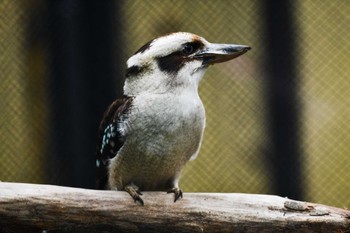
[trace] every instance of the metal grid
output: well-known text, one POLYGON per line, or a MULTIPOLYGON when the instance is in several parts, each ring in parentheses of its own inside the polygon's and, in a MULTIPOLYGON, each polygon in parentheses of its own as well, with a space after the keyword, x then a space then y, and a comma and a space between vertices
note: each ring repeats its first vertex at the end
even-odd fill
POLYGON ((320 4, 313 1, 300 1, 297 13, 301 33, 298 37, 300 41, 301 52, 300 71, 302 75, 302 80, 300 94, 304 107, 302 120, 303 132, 301 136, 304 150, 306 182, 308 193, 308 198, 322 203, 333 204, 343 207, 349 207, 350 183, 348 182, 350 175, 350 107, 350 84, 349 80, 350 70, 350 18, 348 14, 350 10, 350 3, 338 0, 320 4))
MULTIPOLYGON (((123 61, 147 41, 162 34, 175 31, 188 31, 200 35, 212 42, 248 44, 254 49, 232 62, 217 65, 210 68, 200 86, 200 95, 206 108, 207 116, 207 125, 201 150, 197 159, 186 166, 180 184, 184 192, 226 192, 273 193, 272 186, 273 179, 266 156, 269 140, 266 124, 266 102, 264 98, 264 76, 261 62, 269 55, 264 49, 261 13, 261 1, 188 1, 135 0, 123 2, 120 7, 122 22, 118 30, 124 42, 122 50, 115 54, 123 61)), ((293 7, 295 20, 299 30, 296 38, 299 50, 297 54, 300 89, 298 93, 301 104, 301 128, 300 139, 302 151, 303 187, 307 200, 349 208, 350 182, 350 146, 350 112, 349 108, 350 88, 348 78, 350 71, 350 18, 348 13, 350 6, 346 1, 337 0, 324 2, 306 1, 298 1, 293 7)), ((51 93, 46 93, 49 74, 46 59, 48 55, 47 42, 39 18, 46 13, 45 1, 0 1, 0 67, 1 71, 0 94, 0 180, 5 181, 30 182, 48 182, 46 170, 59 176, 60 172, 57 168, 47 169, 49 125, 48 114, 51 110, 47 100, 51 93)), ((54 160, 49 166, 54 166, 54 160)))
MULTIPOLYGON (((20 1, 0 1, 0 66, 1 73, 0 94, 0 107, 1 111, 0 118, 0 180, 5 181, 30 182, 42 182, 45 180, 43 171, 44 159, 45 140, 47 127, 47 111, 45 103, 45 87, 44 82, 45 66, 43 56, 44 50, 35 43, 30 43, 32 38, 27 30, 31 19, 32 13, 38 15, 39 11, 32 11, 36 4, 29 5, 31 1, 29 1, 25 4, 20 1)), ((33 34, 37 31, 34 29, 33 34)))

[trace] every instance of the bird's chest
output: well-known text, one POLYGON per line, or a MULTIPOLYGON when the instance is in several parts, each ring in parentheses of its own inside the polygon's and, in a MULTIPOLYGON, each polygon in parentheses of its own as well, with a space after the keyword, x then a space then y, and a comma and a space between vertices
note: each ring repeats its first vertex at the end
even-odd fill
POLYGON ((203 106, 198 96, 158 95, 154 96, 141 96, 135 97, 133 104, 125 122, 123 124, 125 135, 125 142, 115 159, 113 159, 111 168, 117 175, 120 184, 125 184, 133 182, 141 187, 145 190, 158 190, 163 189, 170 180, 176 180, 186 162, 193 156, 197 154, 200 146, 205 125, 205 114, 203 106))
POLYGON ((198 96, 185 95, 181 96, 173 95, 153 95, 136 97, 127 122, 127 139, 126 144, 133 148, 132 151, 140 157, 138 161, 148 162, 147 161, 166 163, 167 160, 179 163, 184 163, 198 150, 205 125, 205 114, 203 105, 198 96))
POLYGON ((133 107, 133 114, 130 115, 128 127, 128 133, 135 136, 135 138, 143 150, 150 150, 149 152, 153 154, 159 155, 163 153, 171 154, 182 153, 191 153, 192 147, 197 147, 198 143, 200 142, 205 123, 205 114, 203 106, 198 96, 193 96, 159 95, 135 99, 135 104, 133 107))

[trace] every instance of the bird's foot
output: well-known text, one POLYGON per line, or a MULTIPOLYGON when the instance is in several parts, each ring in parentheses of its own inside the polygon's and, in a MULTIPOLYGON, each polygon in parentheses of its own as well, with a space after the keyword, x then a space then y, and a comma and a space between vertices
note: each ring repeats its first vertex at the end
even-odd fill
POLYGON ((143 207, 144 203, 141 197, 139 196, 142 195, 141 191, 139 189, 136 185, 132 184, 130 185, 126 185, 124 188, 124 190, 130 194, 130 196, 135 200, 133 201, 140 203, 143 207))
POLYGON ((175 187, 173 188, 166 193, 173 193, 175 194, 175 198, 174 201, 175 203, 178 199, 183 198, 183 193, 181 189, 177 187, 175 187))

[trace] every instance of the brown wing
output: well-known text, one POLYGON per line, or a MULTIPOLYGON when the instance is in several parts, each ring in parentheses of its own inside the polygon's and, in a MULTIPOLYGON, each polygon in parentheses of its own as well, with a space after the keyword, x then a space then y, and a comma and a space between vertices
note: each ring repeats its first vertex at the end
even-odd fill
POLYGON ((110 105, 104 114, 101 122, 99 128, 98 137, 97 152, 96 150, 97 158, 96 162, 97 170, 97 189, 106 189, 108 176, 108 166, 109 160, 116 156, 118 152, 123 145, 125 140, 125 136, 121 127, 123 127, 123 123, 127 117, 128 111, 130 109, 133 98, 132 97, 124 96, 125 97, 116 100, 110 105))

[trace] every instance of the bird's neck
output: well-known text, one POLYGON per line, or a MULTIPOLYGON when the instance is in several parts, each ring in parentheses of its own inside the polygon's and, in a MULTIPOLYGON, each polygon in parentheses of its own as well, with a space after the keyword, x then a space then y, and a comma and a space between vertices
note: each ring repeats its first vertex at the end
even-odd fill
POLYGON ((142 75, 138 76, 129 77, 125 80, 124 89, 124 94, 130 96, 135 96, 140 95, 145 93, 150 94, 155 94, 176 93, 180 94, 183 92, 193 92, 194 94, 198 94, 198 89, 199 83, 201 79, 204 74, 205 70, 200 70, 193 73, 185 72, 179 72, 175 74, 171 74, 164 73, 160 71, 142 75))

